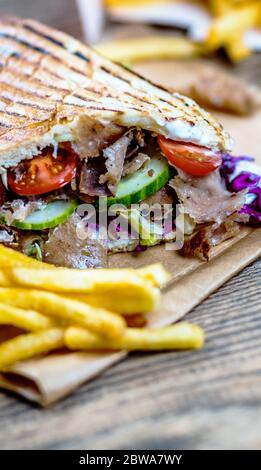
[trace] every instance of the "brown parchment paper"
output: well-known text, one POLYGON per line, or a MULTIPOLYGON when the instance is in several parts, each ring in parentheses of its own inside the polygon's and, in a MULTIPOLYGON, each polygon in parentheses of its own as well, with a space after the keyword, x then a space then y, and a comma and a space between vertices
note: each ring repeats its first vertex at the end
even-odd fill
MULTIPOLYGON (((234 275, 261 255, 261 229, 254 229, 247 227, 242 227, 240 234, 235 238, 226 242, 212 250, 210 262, 206 262, 180 256, 177 252, 165 251, 164 245, 152 248, 138 255, 130 254, 117 254, 110 257, 110 267, 138 267, 149 263, 162 262, 172 275, 172 281, 167 290, 163 292, 161 305, 158 310, 149 315, 149 324, 156 326, 167 325, 180 319, 194 307, 234 275)), ((36 402, 43 406, 47 406, 70 393, 82 384, 92 379, 126 356, 124 352, 117 353, 60 353, 23 362, 11 368, 7 374, 0 374, 0 387, 13 391, 32 401, 36 402)), ((236 141, 235 154, 246 154, 255 156, 257 160, 261 165, 261 112, 249 118, 243 118, 222 114, 218 115, 219 119, 230 132, 236 141)), ((158 62, 151 64, 139 65, 138 70, 155 81, 174 87, 178 80, 185 83, 190 74, 198 73, 199 68, 205 67, 205 62, 201 63, 187 62, 183 63, 165 62, 158 62)))

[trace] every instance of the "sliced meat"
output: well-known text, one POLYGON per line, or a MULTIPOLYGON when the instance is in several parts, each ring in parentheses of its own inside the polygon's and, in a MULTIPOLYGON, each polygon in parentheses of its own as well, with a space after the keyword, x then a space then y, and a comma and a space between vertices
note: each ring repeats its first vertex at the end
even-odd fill
POLYGON ((240 232, 240 227, 238 223, 234 220, 234 216, 231 216, 221 223, 222 224, 215 223, 207 225, 199 225, 197 229, 191 236, 186 238, 183 247, 181 251, 184 256, 196 256, 203 260, 209 260, 209 253, 212 247, 218 245, 227 239, 235 237, 240 232))
POLYGON ((209 68, 195 78, 185 87, 178 90, 188 96, 189 96, 201 104, 208 107, 241 115, 247 115, 252 113, 261 107, 261 94, 259 89, 228 73, 219 70, 215 68, 209 68))
POLYGON ((64 224, 60 225, 51 231, 50 230, 49 238, 44 247, 44 261, 48 262, 55 265, 80 269, 107 267, 107 250, 97 239, 97 237, 93 238, 89 236, 87 231, 82 228, 82 220, 76 213, 64 224))
POLYGON ((154 194, 153 195, 148 197, 141 202, 145 203, 149 205, 149 206, 153 206, 155 204, 172 204, 174 199, 174 195, 170 193, 174 191, 166 186, 159 190, 154 194))
POLYGON ((145 145, 145 134, 143 130, 141 129, 136 129, 134 133, 134 136, 135 140, 140 148, 143 148, 145 145))
POLYGON ((245 202, 245 192, 231 193, 226 190, 223 184, 219 171, 218 170, 204 177, 192 177, 180 171, 178 176, 174 177, 169 184, 176 192, 179 200, 184 206, 186 212, 199 224, 210 222, 221 223, 229 216, 234 213, 237 213, 243 206, 245 202))
POLYGON ((8 245, 12 244, 15 240, 15 234, 10 230, 5 229, 0 227, 0 243, 8 245))
POLYGON ((14 220, 24 221, 30 214, 36 210, 42 209, 46 206, 46 202, 40 199, 30 200, 16 199, 9 202, 4 203, 4 204, 1 208, 1 213, 4 217, 7 225, 11 225, 14 220))
POLYGON ((104 159, 100 158, 94 158, 96 159, 85 160, 81 168, 79 186, 79 190, 82 195, 93 196, 107 196, 111 194, 106 184, 101 184, 99 181, 100 177, 104 172, 106 170, 105 166, 104 159))
POLYGON ((122 176, 125 176, 130 175, 134 173, 144 166, 143 165, 151 158, 149 156, 143 153, 139 152, 137 155, 128 160, 126 160, 124 164, 122 176))
POLYGON ((179 171, 177 176, 171 180, 170 184, 175 190, 179 200, 183 205, 185 211, 197 224, 193 233, 190 237, 186 237, 182 252, 186 256, 196 256, 208 261, 210 248, 217 245, 225 240, 233 237, 237 235, 239 231, 239 226, 237 222, 240 221, 240 214, 238 213, 244 204, 245 198, 245 192, 236 193, 229 193, 224 186, 222 179, 218 170, 204 177, 200 178, 192 177, 184 173, 179 171))
POLYGON ((2 206, 7 199, 7 191, 2 181, 2 179, 0 179, 0 206, 2 206))
POLYGON ((172 230, 172 220, 174 215, 173 208, 173 204, 174 198, 171 192, 175 192, 170 188, 166 186, 157 191, 154 195, 148 197, 141 202, 138 206, 142 209, 145 205, 149 207, 149 211, 153 217, 153 221, 161 224, 168 225, 169 230, 172 230))
POLYGON ((143 130, 137 129, 132 129, 133 135, 134 137, 128 149, 126 156, 126 160, 129 159, 130 159, 136 155, 140 150, 144 148, 146 144, 145 141, 145 134, 143 130))
POLYGON ((103 154, 106 160, 105 163, 107 171, 104 175, 100 176, 99 180, 100 184, 107 183, 108 187, 113 195, 115 195, 118 184, 122 176, 124 163, 128 147, 133 138, 133 132, 129 132, 123 136, 103 151, 103 154))
POLYGON ((74 139, 76 143, 75 145, 75 149, 78 154, 80 158, 93 157, 99 156, 100 152, 109 145, 113 143, 117 139, 125 132, 124 128, 111 123, 105 126, 86 116, 81 116, 77 121, 77 123, 72 130, 74 139))

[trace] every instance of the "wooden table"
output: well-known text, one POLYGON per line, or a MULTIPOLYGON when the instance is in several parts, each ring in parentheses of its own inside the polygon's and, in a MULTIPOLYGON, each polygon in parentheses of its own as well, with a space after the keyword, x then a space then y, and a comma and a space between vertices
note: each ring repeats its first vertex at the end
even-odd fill
MULTIPOLYGON (((261 448, 261 311, 260 304, 261 260, 247 268, 189 314, 187 318, 200 324, 206 330, 207 340, 205 348, 197 352, 146 354, 133 354, 124 362, 117 365, 93 382, 83 387, 71 396, 49 409, 43 410, 4 392, 0 392, 0 449, 116 449, 180 449, 261 448)), ((79 22, 74 2, 69 0, 0 0, 0 10, 6 13, 37 18, 79 37, 80 33, 79 22)), ((254 81, 260 81, 261 58, 253 58, 246 64, 238 67, 238 72, 254 81)))

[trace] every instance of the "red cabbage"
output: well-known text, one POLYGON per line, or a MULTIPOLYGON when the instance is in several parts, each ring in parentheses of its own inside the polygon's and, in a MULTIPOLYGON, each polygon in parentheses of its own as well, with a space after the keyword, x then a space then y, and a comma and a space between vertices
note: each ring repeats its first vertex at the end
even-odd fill
POLYGON ((246 202, 240 212, 248 215, 250 224, 261 225, 261 168, 259 169, 254 162, 254 158, 247 156, 241 156, 237 157, 227 154, 223 156, 223 161, 221 169, 220 168, 221 175, 224 179, 227 189, 232 192, 238 192, 247 189, 246 202))

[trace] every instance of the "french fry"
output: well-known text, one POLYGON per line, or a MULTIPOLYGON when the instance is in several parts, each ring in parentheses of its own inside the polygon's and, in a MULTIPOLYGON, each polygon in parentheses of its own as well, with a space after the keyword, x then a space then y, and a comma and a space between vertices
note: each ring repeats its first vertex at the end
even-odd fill
POLYGON ((162 287, 170 280, 170 276, 161 264, 157 264, 145 267, 137 270, 118 269, 108 270, 75 270, 53 266, 34 260, 14 250, 0 246, 0 263, 7 268, 0 270, 0 286, 4 287, 23 286, 35 288, 39 288, 56 292, 63 292, 71 298, 85 303, 95 307, 99 307, 113 311, 122 314, 144 313, 155 309, 159 302, 160 293, 156 287, 162 287), (75 295, 75 291, 80 292, 75 295), (82 293, 87 291, 87 295, 82 293), (44 270, 40 269, 42 266, 44 270))
POLYGON ((255 26, 258 16, 260 12, 260 1, 254 1, 252 2, 247 2, 247 5, 238 6, 230 11, 225 15, 221 17, 215 19, 212 24, 210 29, 209 34, 207 41, 207 46, 211 49, 215 49, 226 44, 230 41, 237 38, 238 35, 241 34, 250 27, 255 26))
POLYGON ((139 295, 125 294, 117 293, 117 295, 83 295, 79 294, 67 296, 70 298, 85 303, 94 307, 100 307, 114 312, 126 316, 131 315, 135 312, 140 314, 149 312, 154 310, 156 305, 158 304, 158 298, 160 294, 159 290, 156 288, 154 301, 152 302, 153 299, 149 298, 143 294, 139 295))
POLYGON ((202 329, 196 325, 183 322, 170 327, 147 329, 128 328, 122 336, 114 340, 106 340, 82 328, 72 327, 68 328, 65 332, 65 344, 69 349, 78 350, 125 350, 129 351, 138 350, 161 350, 184 349, 197 349, 202 347, 204 342, 204 334, 202 329))
POLYGON ((170 3, 174 1, 172 0, 105 0, 105 2, 106 6, 111 7, 121 7, 123 6, 132 7, 136 5, 138 6, 156 3, 170 3))
POLYGON ((136 271, 141 277, 149 281, 156 287, 162 288, 163 287, 171 280, 171 276, 169 272, 164 268, 162 264, 158 263, 157 263, 150 265, 140 268, 136 271))
POLYGON ((39 332, 20 335, 14 338, 0 344, 0 370, 4 371, 5 370, 17 362, 28 359, 53 350, 58 349, 64 346, 64 329, 60 328, 52 328, 39 332))
MULTIPOLYGON (((0 244, 0 267, 7 268, 21 267, 25 267, 35 269, 39 268, 42 269, 49 269, 60 270, 60 268, 29 257, 15 250, 6 247, 0 244)), ((156 287, 161 287, 169 281, 171 277, 170 275, 160 263, 155 263, 155 264, 143 267, 136 270, 139 275, 144 278, 151 281, 156 287)), ((88 272, 93 272, 93 269, 88 272)), ((0 271, 0 277, 2 274, 0 271)), ((0 284, 1 282, 1 276, 0 278, 0 284)))
MULTIPOLYGON (((6 268, 23 267, 35 269, 45 269, 49 270, 51 269, 58 270, 62 269, 60 268, 29 257, 17 251, 6 247, 0 244, 0 267, 6 268)), ((161 287, 167 283, 171 279, 170 275, 160 263, 155 263, 155 264, 147 266, 140 268, 135 271, 137 273, 143 278, 151 281, 153 285, 157 287, 161 287)), ((0 285, 7 283, 6 277, 3 272, 0 271, 0 285)), ((89 270, 89 272, 93 272, 93 270, 89 270)))
POLYGON ((87 270, 81 270, 61 268, 53 269, 36 270, 28 268, 18 268, 10 269, 10 285, 41 289, 63 294, 83 294, 105 296, 112 298, 120 296, 132 297, 138 300, 136 304, 137 308, 133 312, 139 312, 138 307, 138 301, 142 298, 146 304, 146 311, 154 310, 158 305, 160 294, 158 289, 132 269, 109 269, 87 270))
POLYGON ((122 334, 125 328, 125 321, 121 316, 101 308, 95 308, 91 306, 75 300, 63 297, 53 293, 37 290, 13 288, 0 288, 0 302, 20 308, 25 309, 32 309, 54 318, 61 319, 83 326, 98 334, 113 338, 122 334))
MULTIPOLYGON (((0 244, 0 268, 9 268, 21 266, 25 266, 33 268, 39 268, 43 269, 46 267, 51 269, 51 265, 48 264, 29 257, 13 249, 4 246, 0 244)), ((0 277, 0 282, 2 279, 0 277)), ((2 286, 2 281, 1 283, 2 286)))
POLYGON ((222 16, 228 12, 231 8, 231 3, 227 0, 210 0, 210 5, 211 11, 213 14, 213 15, 218 17, 222 16))
POLYGON ((0 270, 0 286, 5 287, 11 286, 10 285, 10 281, 6 275, 4 271, 5 270, 0 270))
POLYGON ((247 47, 241 34, 241 37, 237 37, 226 44, 226 51, 228 55, 228 56, 233 63, 237 63, 248 58, 251 54, 251 50, 247 47))
POLYGON ((43 329, 52 328, 58 325, 56 321, 43 315, 38 312, 31 310, 23 310, 6 304, 0 303, 0 325, 8 325, 12 326, 29 331, 37 331, 43 329))
POLYGON ((119 40, 97 46, 96 45, 96 50, 108 59, 119 62, 128 63, 132 61, 140 61, 154 59, 174 59, 194 57, 198 56, 201 53, 202 47, 194 43, 190 40, 182 37, 173 37, 154 36, 140 39, 139 38, 119 40))
MULTIPOLYGON (((115 312, 125 315, 131 315, 135 312, 140 313, 145 313, 153 310, 153 306, 146 296, 142 292, 142 295, 137 295, 133 296, 131 292, 119 292, 117 296, 111 295, 76 295, 70 297, 83 302, 89 304, 95 307, 102 307, 115 312)), ((171 280, 171 276, 160 263, 156 263, 139 269, 135 271, 139 276, 148 281, 156 287, 162 288, 171 280)))

